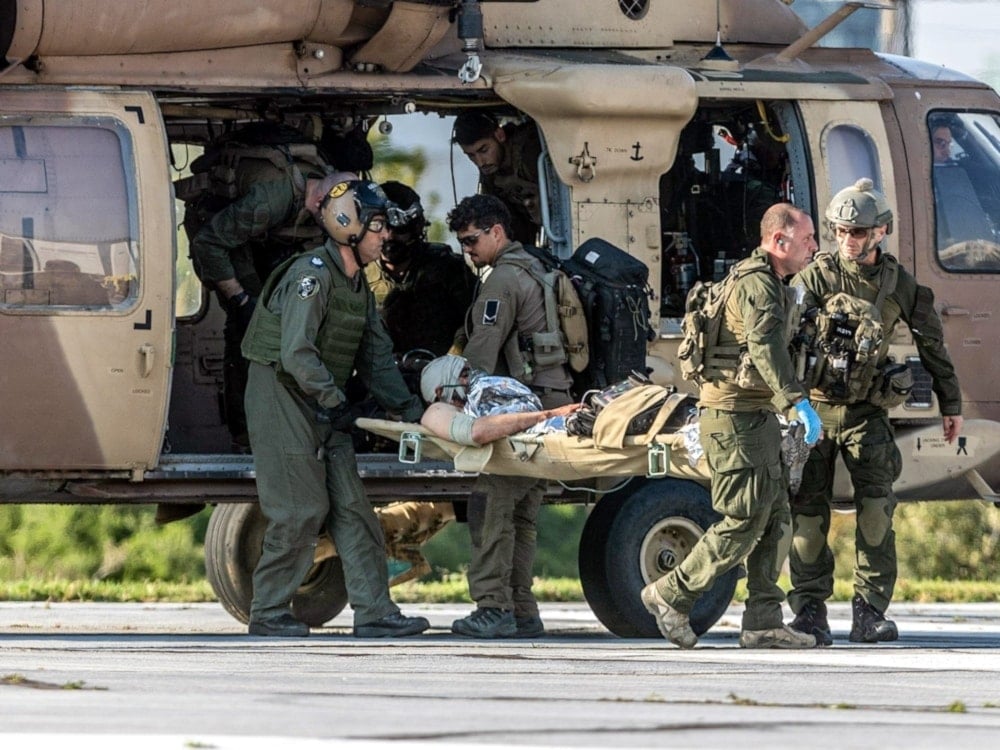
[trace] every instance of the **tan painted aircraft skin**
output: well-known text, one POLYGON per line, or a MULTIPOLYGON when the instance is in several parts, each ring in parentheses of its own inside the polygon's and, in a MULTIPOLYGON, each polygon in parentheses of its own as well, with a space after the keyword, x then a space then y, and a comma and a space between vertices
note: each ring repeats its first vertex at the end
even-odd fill
MULTIPOLYGON (((164 141, 178 142, 180 130, 239 119, 266 102, 289 117, 350 112, 369 116, 405 107, 453 114, 465 104, 506 103, 539 123, 549 150, 554 178, 569 187, 572 245, 597 234, 646 261, 654 278, 654 320, 664 334, 650 349, 669 374, 675 346, 670 298, 673 227, 664 221, 662 182, 669 182, 684 127, 716 119, 736 127, 761 121, 756 102, 772 102, 766 127, 799 132, 787 155, 797 201, 806 200, 816 217, 838 185, 826 142, 838 122, 850 122, 872 144, 872 163, 892 198, 898 220, 888 248, 934 290, 966 395, 969 420, 1000 421, 999 401, 982 375, 998 365, 992 272, 956 275, 943 268, 926 240, 935 234, 926 113, 932 109, 998 109, 995 92, 948 70, 924 80, 896 60, 861 50, 805 48, 791 60, 780 59, 808 30, 789 6, 768 0, 721 3, 719 35, 733 62, 703 62, 716 37, 714 4, 692 2, 680 13, 674 5, 636 2, 639 18, 628 18, 616 1, 483 2, 482 76, 464 84, 453 74, 465 59, 448 2, 353 3, 346 0, 225 0, 214 4, 153 1, 122 15, 119 4, 96 0, 57 4, 20 0, 8 28, 0 29, 7 66, 0 74, 5 122, 17 118, 107 121, 133 138, 125 156, 135 198, 125 248, 141 277, 129 303, 106 314, 69 307, 49 316, 34 308, 15 315, 18 299, 12 290, 0 321, 17 367, 4 375, 14 399, 7 423, 28 426, 43 440, 24 440, 16 430, 3 430, 3 462, 7 470, 55 473, 117 471, 135 478, 159 465, 162 424, 170 397, 171 289, 152 289, 151 277, 168 275, 173 248, 164 141), (52 408, 40 408, 40 384, 49 399, 57 392, 52 408)), ((982 464, 994 464, 989 439, 973 439, 982 464)), ((924 422, 935 414, 931 410, 898 410, 894 416, 924 422)), ((696 246, 705 266, 716 257, 696 246)), ((693 223, 694 215, 672 222, 682 228, 693 223)), ((59 240, 72 239, 72 230, 58 230, 59 240)))
MULTIPOLYGON (((175 258, 185 241, 171 189, 187 154, 239 123, 278 119, 315 135, 318 125, 341 130, 390 114, 396 124, 427 112, 448 117, 472 106, 537 123, 547 151, 540 182, 548 245, 563 257, 590 237, 601 237, 642 260, 649 267, 655 339, 647 360, 659 382, 673 382, 684 296, 695 279, 715 279, 754 247, 754 201, 791 200, 814 216, 823 247, 832 246, 822 211, 840 188, 868 176, 888 195, 896 221, 886 246, 933 294, 962 387, 965 426, 958 444, 943 443, 937 402, 906 327, 892 341, 893 356, 914 366, 919 380, 908 402, 892 411, 905 464, 897 489, 902 498, 980 497, 995 502, 1000 480, 1000 324, 1000 98, 990 87, 954 71, 864 49, 817 48, 815 44, 849 9, 810 29, 780 0, 722 0, 674 2, 599 0, 470 1, 230 0, 149 0, 145 2, 0 0, 0 340, 5 344, 0 366, 0 502, 244 502, 255 498, 251 459, 232 452, 219 405, 223 315, 208 293, 196 316, 175 318, 175 258)), ((454 472, 401 467, 389 456, 360 456, 372 501, 462 497, 470 479, 454 472)), ((246 576, 229 581, 226 554, 260 519, 227 510, 212 535, 210 575, 226 607, 240 618, 246 613, 246 576)), ((656 562, 683 554, 670 544, 701 527, 690 519, 675 528, 667 517, 642 547, 644 580, 654 578, 656 562)), ((388 525, 406 554, 453 516, 429 502, 433 516, 388 525)), ((609 601, 620 582, 602 581, 591 590, 612 629, 625 634, 609 601)), ((846 472, 841 470, 838 496, 850 497, 846 472)))

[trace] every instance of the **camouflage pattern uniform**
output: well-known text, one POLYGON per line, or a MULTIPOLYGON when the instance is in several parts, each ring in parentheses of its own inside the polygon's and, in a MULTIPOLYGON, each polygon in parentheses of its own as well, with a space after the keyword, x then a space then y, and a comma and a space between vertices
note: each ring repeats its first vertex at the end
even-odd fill
MULTIPOLYGON (((809 396, 823 422, 824 437, 812 450, 804 470, 801 487, 792 500, 794 541, 790 556, 792 588, 788 598, 793 611, 799 612, 808 600, 823 602, 833 594, 834 558, 826 539, 829 531, 836 456, 841 455, 851 476, 857 515, 855 593, 883 613, 893 595, 897 566, 892 518, 897 501, 891 486, 901 472, 901 457, 886 410, 862 397, 844 402, 816 389, 809 396)), ((961 395, 954 369, 944 347, 941 321, 933 306, 933 293, 881 250, 875 265, 865 266, 828 252, 817 254, 815 262, 797 275, 792 285, 805 287, 805 307, 821 306, 828 295, 841 291, 875 304, 886 264, 898 265, 896 285, 880 307, 885 345, 880 353, 883 362, 896 324, 901 320, 911 329, 923 367, 930 373, 943 417, 961 414, 961 395), (839 282, 837 288, 831 288, 830 279, 823 271, 824 264, 839 282)))
POLYGON ((472 298, 475 276, 462 257, 452 252, 448 246, 440 243, 417 243, 411 254, 409 264, 404 272, 398 276, 384 267, 380 260, 370 264, 364 270, 397 353, 404 353, 416 349, 426 349, 438 356, 446 354, 453 344, 457 333, 461 329, 472 298))
MULTIPOLYGON (((210 287, 225 279, 235 278, 255 300, 268 274, 284 260, 292 255, 322 243, 322 232, 304 206, 304 190, 296 188, 290 177, 254 183, 244 195, 214 215, 191 241, 190 252, 200 279, 210 287), (269 236, 277 228, 291 229, 280 239, 269 236)), ((246 320, 229 309, 220 295, 223 308, 227 311, 224 332, 224 390, 227 423, 233 438, 240 442, 247 432, 242 398, 246 387, 247 365, 240 352, 240 343, 246 330, 246 320)))
MULTIPOLYGON (((700 594, 710 589, 718 577, 746 559, 748 596, 742 622, 744 632, 781 628, 783 593, 776 582, 791 541, 787 470, 780 457, 781 430, 774 408, 784 410, 805 397, 807 392, 797 380, 788 347, 791 330, 799 321, 793 293, 772 271, 745 274, 736 283, 724 310, 718 346, 745 346, 757 372, 752 382, 737 383, 734 376, 706 383, 700 390, 700 435, 712 475, 712 506, 723 518, 707 530, 681 564, 655 583, 656 592, 677 611, 688 615, 700 594)), ((759 247, 744 263, 769 263, 767 253, 759 247)))
POLYGON ((392 359, 391 342, 375 310, 374 301, 362 274, 347 278, 338 248, 331 239, 325 246, 287 262, 266 285, 242 348, 251 365, 245 402, 255 462, 260 505, 268 521, 261 558, 255 571, 251 621, 268 620, 288 612, 290 599, 312 566, 318 532, 326 526, 342 559, 346 585, 356 624, 372 622, 399 611, 388 594, 386 557, 382 529, 366 497, 357 470, 351 436, 329 424, 329 411, 344 403, 343 383, 354 367, 382 407, 417 422, 423 410, 418 398, 409 393, 392 359))
MULTIPOLYGON (((513 612, 516 618, 537 617, 539 608, 531 592, 532 572, 537 540, 536 521, 545 485, 537 479, 480 474, 469 500, 468 519, 472 545, 472 556, 468 573, 470 596, 480 608, 495 608, 513 612)), ((530 386, 547 410, 569 403, 571 378, 564 364, 533 372, 520 348, 519 337, 546 330, 544 303, 541 287, 519 264, 531 262, 538 264, 538 273, 544 273, 540 262, 524 250, 520 242, 512 242, 499 251, 490 274, 480 288, 466 320, 467 343, 462 354, 471 365, 490 374, 510 375, 530 386)))
POLYGON ((541 224, 537 162, 542 147, 534 123, 507 124, 503 129, 506 135, 503 161, 493 175, 480 175, 481 193, 497 196, 511 211, 511 239, 524 243, 534 243, 541 224))

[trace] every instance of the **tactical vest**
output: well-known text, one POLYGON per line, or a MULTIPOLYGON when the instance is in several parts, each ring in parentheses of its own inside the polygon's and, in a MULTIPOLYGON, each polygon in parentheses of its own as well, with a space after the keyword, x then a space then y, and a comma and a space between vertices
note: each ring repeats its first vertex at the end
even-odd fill
POLYGON ((745 343, 718 344, 727 303, 738 281, 750 274, 760 272, 773 273, 766 258, 752 256, 735 264, 724 279, 717 283, 698 281, 686 297, 686 309, 682 324, 683 337, 678 350, 679 367, 684 380, 693 380, 700 385, 711 381, 730 380, 745 388, 758 388, 766 386, 750 360, 745 343))
POLYGON ((813 321, 808 322, 805 337, 809 342, 803 381, 807 388, 819 390, 832 403, 853 403, 866 400, 877 386, 876 380, 880 378, 880 365, 888 349, 888 340, 883 329, 882 309, 888 296, 895 290, 898 277, 898 261, 892 256, 884 256, 876 300, 871 302, 843 291, 841 273, 835 259, 830 254, 820 254, 815 261, 828 289, 821 300, 813 321))
MULTIPOLYGON (((328 249, 324 248, 314 256, 330 266, 329 272, 331 287, 326 312, 318 330, 316 343, 321 361, 341 388, 354 371, 354 363, 367 323, 367 286, 363 284, 355 292, 352 282, 341 273, 330 258, 328 249)), ((247 332, 242 343, 242 353, 247 360, 266 365, 277 365, 280 380, 287 385, 294 385, 293 380, 281 369, 281 316, 268 309, 267 305, 276 287, 290 267, 302 258, 296 257, 287 260, 278 267, 265 284, 247 332)))
POLYGON ((307 173, 327 174, 330 169, 313 143, 254 144, 232 140, 212 145, 191 164, 192 176, 174 182, 176 197, 185 203, 184 227, 190 240, 217 213, 238 198, 247 194, 255 183, 287 179, 294 192, 297 211, 280 226, 271 228, 264 239, 281 244, 298 247, 322 243, 325 235, 303 204, 307 173))

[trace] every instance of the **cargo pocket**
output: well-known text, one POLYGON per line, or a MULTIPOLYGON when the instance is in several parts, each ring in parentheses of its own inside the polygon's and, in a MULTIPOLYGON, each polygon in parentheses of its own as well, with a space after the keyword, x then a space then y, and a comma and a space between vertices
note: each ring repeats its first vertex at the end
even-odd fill
POLYGON ((712 431, 708 433, 706 451, 712 471, 712 490, 713 506, 718 513, 737 518, 749 518, 761 497, 769 502, 773 486, 783 481, 783 471, 780 459, 780 442, 769 424, 771 416, 765 413, 754 415, 743 414, 712 421, 712 431), (716 429, 728 422, 730 429, 716 429))

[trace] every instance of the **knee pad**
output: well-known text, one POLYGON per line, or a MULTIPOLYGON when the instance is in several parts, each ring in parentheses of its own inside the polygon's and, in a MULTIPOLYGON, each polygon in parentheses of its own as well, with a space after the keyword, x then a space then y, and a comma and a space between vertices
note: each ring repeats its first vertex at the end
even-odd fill
POLYGON ((859 510, 857 518, 857 526, 865 542, 872 547, 876 547, 882 544, 892 527, 892 517, 895 504, 890 497, 864 497, 859 500, 859 510))
POLYGON ((826 544, 826 536, 822 530, 823 520, 822 516, 811 516, 797 515, 795 519, 795 526, 792 546, 796 554, 801 561, 808 564, 815 563, 819 558, 826 544))

